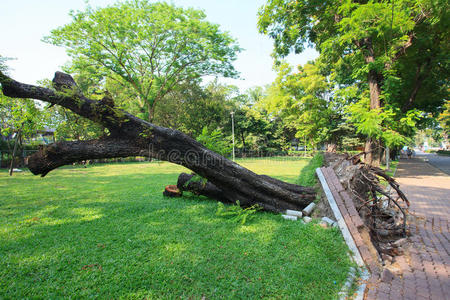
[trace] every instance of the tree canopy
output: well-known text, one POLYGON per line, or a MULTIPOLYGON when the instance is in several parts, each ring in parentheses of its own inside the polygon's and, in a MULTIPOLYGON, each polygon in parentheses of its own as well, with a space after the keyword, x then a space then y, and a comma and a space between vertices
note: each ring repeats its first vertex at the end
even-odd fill
POLYGON ((95 9, 88 7, 85 11, 71 12, 72 19, 71 23, 54 30, 43 40, 49 43, 65 47, 73 60, 69 68, 77 72, 89 72, 91 78, 106 78, 133 92, 143 116, 152 121, 155 105, 176 86, 183 82, 207 75, 221 75, 227 77, 236 77, 237 73, 232 64, 240 50, 234 39, 226 32, 222 32, 218 25, 208 22, 204 12, 190 8, 185 9, 163 2, 152 3, 146 0, 121 2, 105 8, 95 9))

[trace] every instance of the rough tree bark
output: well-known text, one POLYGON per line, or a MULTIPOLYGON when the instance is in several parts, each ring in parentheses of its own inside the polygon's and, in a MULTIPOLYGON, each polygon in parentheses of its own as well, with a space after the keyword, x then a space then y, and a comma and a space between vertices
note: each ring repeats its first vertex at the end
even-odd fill
POLYGON ((109 158, 135 156, 145 156, 167 161, 184 166, 205 178, 217 188, 221 190, 226 198, 233 202, 237 200, 244 206, 256 204, 269 211, 279 212, 288 209, 302 209, 315 199, 314 189, 292 185, 267 176, 259 175, 241 166, 206 148, 198 142, 179 131, 161 127, 140 119, 122 110, 115 107, 113 101, 98 101, 89 99, 82 94, 71 76, 57 71, 53 83, 56 90, 20 83, 0 72, 0 81, 4 95, 15 98, 30 98, 44 101, 64 107, 81 116, 100 124, 109 129, 110 135, 99 139, 86 141, 59 142, 46 146, 42 146, 39 151, 28 158, 28 166, 33 174, 44 176, 54 169, 64 165, 83 160, 101 158, 109 158))
MULTIPOLYGON (((375 69, 370 69, 368 73, 368 78, 370 97, 370 110, 375 109, 379 109, 382 105, 380 97, 381 93, 381 79, 382 75, 378 73, 375 69)), ((365 147, 365 153, 364 161, 368 164, 377 167, 380 165, 381 155, 381 140, 371 137, 366 140, 365 147)), ((366 63, 370 64, 375 62, 375 56, 373 47, 371 38, 364 39, 363 44, 366 50, 365 59, 366 63)))

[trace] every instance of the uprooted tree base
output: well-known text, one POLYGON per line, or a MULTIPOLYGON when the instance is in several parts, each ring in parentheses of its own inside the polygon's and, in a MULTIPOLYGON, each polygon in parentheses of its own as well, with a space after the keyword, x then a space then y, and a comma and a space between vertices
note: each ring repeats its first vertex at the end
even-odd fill
POLYGON ((371 242, 382 257, 384 255, 395 256, 403 254, 403 250, 397 246, 395 242, 407 236, 409 232, 407 226, 407 222, 409 202, 405 195, 400 189, 398 183, 381 169, 363 163, 359 158, 363 153, 354 156, 325 153, 325 160, 328 165, 333 168, 340 181, 343 186, 352 196, 356 208, 365 224, 369 230, 371 242))
POLYGON ((60 142, 41 147, 39 151, 28 158, 28 166, 33 174, 44 176, 54 169, 61 166, 84 160, 136 156, 145 156, 178 164, 184 166, 204 178, 222 192, 222 197, 228 201, 234 202, 238 200, 242 206, 251 206, 256 204, 266 211, 280 212, 289 209, 301 210, 316 198, 314 189, 292 185, 270 177, 257 174, 241 166, 206 148, 198 142, 179 131, 158 126, 140 119, 114 106, 114 102, 110 99, 98 101, 89 99, 83 95, 71 76, 57 71, 53 80, 55 90, 21 83, 14 80, 0 72, 0 81, 4 95, 13 98, 28 98, 45 101, 54 105, 59 105, 101 125, 109 130, 109 135, 98 139, 86 141, 60 142))

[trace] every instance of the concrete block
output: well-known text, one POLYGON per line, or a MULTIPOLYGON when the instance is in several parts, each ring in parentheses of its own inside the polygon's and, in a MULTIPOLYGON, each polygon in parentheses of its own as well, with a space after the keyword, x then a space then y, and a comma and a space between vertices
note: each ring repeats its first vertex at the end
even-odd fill
POLYGON ((331 219, 327 217, 323 217, 322 220, 322 221, 326 222, 329 226, 335 226, 336 222, 331 219))
POLYGON ((307 223, 311 222, 312 220, 312 218, 307 216, 304 216, 303 219, 304 222, 307 223))
POLYGON ((291 220, 295 221, 297 220, 297 216, 285 215, 283 213, 282 217, 287 220, 291 220))
POLYGON ((307 216, 309 216, 312 212, 314 209, 316 205, 315 203, 310 203, 309 205, 302 210, 302 213, 307 216))
POLYGON ((299 218, 303 217, 302 216, 302 212, 301 211, 291 210, 286 210, 286 215, 297 216, 299 218))

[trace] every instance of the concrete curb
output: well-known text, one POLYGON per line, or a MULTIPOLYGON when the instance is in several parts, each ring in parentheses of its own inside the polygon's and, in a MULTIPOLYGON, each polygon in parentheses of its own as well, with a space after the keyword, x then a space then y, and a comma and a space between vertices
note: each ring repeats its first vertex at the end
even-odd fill
MULTIPOLYGON (((361 272, 361 278, 364 282, 370 278, 370 274, 366 267, 364 262, 353 238, 349 230, 337 205, 329 187, 322 172, 320 168, 316 168, 316 173, 318 177, 337 222, 340 230, 343 236, 345 241, 349 248, 351 252, 351 256, 352 260, 356 263, 359 268, 361 272)), ((346 297, 348 290, 351 286, 351 282, 353 282, 355 274, 354 270, 350 270, 347 280, 339 294, 341 299, 346 299, 346 297)), ((359 286, 357 291, 355 299, 364 299, 364 293, 366 286, 365 282, 359 286)))

